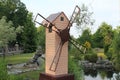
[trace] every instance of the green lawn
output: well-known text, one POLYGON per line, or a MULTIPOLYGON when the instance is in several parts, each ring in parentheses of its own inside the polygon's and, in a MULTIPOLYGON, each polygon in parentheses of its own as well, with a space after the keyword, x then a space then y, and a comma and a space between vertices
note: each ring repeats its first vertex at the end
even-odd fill
MULTIPOLYGON (((7 64, 15 64, 27 62, 31 59, 32 59, 33 55, 35 54, 33 53, 29 53, 27 54, 20 54, 14 55, 6 56, 6 58, 5 58, 7 62, 7 64)), ((2 58, 1 56, 0 58, 2 58)))
MULTIPOLYGON (((31 59, 32 59, 32 58, 34 54, 35 53, 30 53, 26 54, 20 54, 7 56, 6 56, 5 60, 6 59, 7 64, 15 64, 27 62, 31 59)), ((42 70, 34 71, 27 72, 20 74, 14 76, 19 77, 26 79, 25 80, 29 79, 30 80, 39 80, 39 73, 45 70, 43 70, 42 68, 42 70)), ((3 58, 1 57, 0 57, 1 60, 3 58)), ((42 67, 44 67, 43 65, 42 67)))
POLYGON ((25 79, 25 80, 29 79, 30 80, 39 80, 39 75, 41 71, 29 71, 31 72, 27 72, 17 75, 17 77, 21 77, 25 79))

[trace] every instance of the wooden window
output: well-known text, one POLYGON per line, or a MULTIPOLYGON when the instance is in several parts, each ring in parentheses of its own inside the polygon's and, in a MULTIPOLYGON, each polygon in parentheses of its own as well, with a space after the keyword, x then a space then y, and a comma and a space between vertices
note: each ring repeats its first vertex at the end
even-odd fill
POLYGON ((64 17, 60 17, 60 21, 64 21, 64 17))

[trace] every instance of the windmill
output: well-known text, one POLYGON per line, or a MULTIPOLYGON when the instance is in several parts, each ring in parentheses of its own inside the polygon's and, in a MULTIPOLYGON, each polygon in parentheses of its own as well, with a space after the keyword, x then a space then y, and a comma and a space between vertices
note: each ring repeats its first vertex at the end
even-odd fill
MULTIPOLYGON (((56 46, 55 45, 55 49, 54 53, 55 52, 54 56, 52 55, 48 55, 53 57, 52 58, 52 60, 50 61, 48 60, 49 63, 46 64, 50 64, 46 67, 50 70, 46 71, 49 73, 60 72, 56 75, 61 74, 65 74, 67 73, 67 69, 60 70, 58 71, 57 72, 58 66, 60 63, 60 59, 63 54, 65 53, 63 53, 64 49, 63 51, 64 47, 66 50, 67 48, 65 48, 65 45, 66 45, 68 41, 72 43, 80 52, 85 53, 86 51, 85 45, 84 47, 83 45, 78 43, 74 40, 71 37, 70 39, 70 34, 69 32, 72 25, 75 21, 77 17, 80 13, 80 8, 76 5, 71 17, 70 20, 68 19, 64 13, 65 12, 62 12, 50 15, 50 17, 46 18, 44 17, 40 14, 39 13, 36 15, 35 22, 41 25, 47 29, 49 31, 46 33, 50 35, 46 37, 48 41, 49 40, 51 39, 47 37, 52 36, 52 35, 50 34, 55 33, 55 36, 57 33, 57 36, 55 44, 56 46), (40 23, 37 21, 36 20, 39 15, 41 17, 45 20, 41 23, 40 23), (58 19, 59 18, 60 18, 60 22, 59 20, 57 24, 57 22, 55 22, 55 20, 57 21, 58 19), (62 28, 58 25, 64 26, 66 27, 62 27, 62 28), (57 40, 58 38, 60 39, 58 40, 57 40), (66 71, 64 72, 61 71, 66 71), (49 69, 48 67, 49 65, 49 69)), ((66 59, 67 61, 67 58, 64 60, 64 58, 62 62, 64 62, 66 59)), ((50 44, 49 41, 48 44, 50 44)), ((66 68, 68 66, 64 67, 66 68)), ((47 57, 50 58, 51 58, 51 57, 47 57)), ((50 48, 49 46, 48 48, 50 48)))

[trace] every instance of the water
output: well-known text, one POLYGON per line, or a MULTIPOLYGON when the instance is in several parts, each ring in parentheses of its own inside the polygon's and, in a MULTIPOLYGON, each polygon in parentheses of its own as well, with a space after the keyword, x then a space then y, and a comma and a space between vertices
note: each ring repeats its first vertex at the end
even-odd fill
POLYGON ((85 72, 84 73, 85 77, 84 75, 85 80, 116 80, 115 76, 116 77, 118 73, 118 72, 107 70, 103 69, 105 70, 102 70, 98 69, 100 70, 87 69, 83 71, 85 72))

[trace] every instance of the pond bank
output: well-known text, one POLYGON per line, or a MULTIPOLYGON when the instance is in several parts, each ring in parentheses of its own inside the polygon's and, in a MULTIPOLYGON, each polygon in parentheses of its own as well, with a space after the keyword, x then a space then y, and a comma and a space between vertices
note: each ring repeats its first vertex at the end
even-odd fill
POLYGON ((120 72, 116 71, 114 68, 114 66, 110 61, 106 60, 104 61, 97 61, 96 63, 92 63, 88 61, 80 61, 79 64, 82 65, 84 72, 84 76, 85 80, 120 80, 120 72), (116 79, 117 75, 119 79, 116 79), (119 77, 118 75, 119 73, 119 77))
POLYGON ((26 63, 22 63, 20 64, 13 64, 15 65, 9 64, 7 65, 8 73, 9 74, 18 74, 30 71, 39 70, 40 70, 39 66, 36 65, 38 64, 32 64, 26 65, 26 63))
POLYGON ((101 60, 103 61, 97 61, 96 63, 92 63, 88 61, 81 61, 78 63, 84 67, 82 68, 89 69, 107 69, 111 71, 114 70, 114 66, 113 65, 110 61, 106 60, 101 60))

